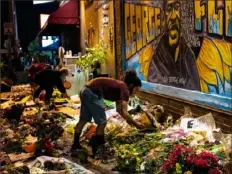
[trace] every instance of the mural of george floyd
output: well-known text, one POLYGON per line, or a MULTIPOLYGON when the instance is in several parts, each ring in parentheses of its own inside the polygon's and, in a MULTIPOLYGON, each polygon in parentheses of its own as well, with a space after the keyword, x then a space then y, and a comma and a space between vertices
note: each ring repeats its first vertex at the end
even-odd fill
POLYGON ((136 1, 125 1, 124 6, 124 37, 125 48, 124 62, 126 69, 132 68, 136 70, 143 82, 143 89, 149 91, 168 95, 208 105, 226 110, 231 110, 232 106, 232 0, 208 0, 204 1, 198 0, 172 0, 146 1, 138 0, 136 1))

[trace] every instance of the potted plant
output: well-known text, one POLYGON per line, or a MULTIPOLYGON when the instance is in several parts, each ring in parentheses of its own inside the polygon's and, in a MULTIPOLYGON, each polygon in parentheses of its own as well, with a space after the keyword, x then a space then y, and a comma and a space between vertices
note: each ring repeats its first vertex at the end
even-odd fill
POLYGON ((84 72, 88 73, 89 72, 91 67, 95 67, 99 73, 99 71, 101 66, 100 65, 106 61, 107 57, 106 52, 103 45, 104 45, 103 41, 100 41, 100 44, 94 47, 88 48, 86 48, 86 54, 80 57, 77 61, 77 66, 82 70, 80 71, 84 72))

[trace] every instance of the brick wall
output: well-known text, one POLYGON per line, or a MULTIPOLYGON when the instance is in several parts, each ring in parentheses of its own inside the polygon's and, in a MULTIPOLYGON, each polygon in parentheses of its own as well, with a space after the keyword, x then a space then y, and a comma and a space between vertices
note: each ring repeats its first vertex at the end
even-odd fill
POLYGON ((175 119, 177 119, 183 114, 186 107, 190 108, 191 111, 195 117, 204 115, 211 112, 215 120, 216 124, 217 127, 221 128, 224 133, 232 133, 232 112, 229 112, 221 110, 204 105, 202 105, 192 102, 164 95, 146 92, 145 91, 141 91, 137 94, 141 99, 146 100, 152 103, 153 104, 157 104, 162 105, 167 112, 172 114, 175 119))

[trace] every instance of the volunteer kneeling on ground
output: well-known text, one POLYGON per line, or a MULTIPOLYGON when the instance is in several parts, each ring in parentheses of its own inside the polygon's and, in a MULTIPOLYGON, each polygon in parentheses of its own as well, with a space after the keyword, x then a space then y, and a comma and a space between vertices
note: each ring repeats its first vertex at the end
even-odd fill
POLYGON ((64 83, 66 77, 68 76, 69 72, 67 68, 63 68, 59 71, 55 70, 51 70, 47 69, 41 71, 36 74, 34 78, 34 83, 40 86, 36 90, 34 94, 34 99, 39 97, 40 94, 42 90, 44 90, 46 91, 45 100, 45 104, 48 105, 50 104, 50 100, 52 96, 54 86, 55 88, 56 86, 61 93, 62 93, 63 97, 68 98, 70 98, 69 97, 63 84, 63 81, 64 83))
POLYGON ((137 76, 136 72, 133 70, 128 70, 125 75, 123 81, 116 80, 111 78, 98 78, 94 79, 87 83, 80 93, 81 105, 80 115, 80 119, 75 129, 74 143, 71 150, 80 149, 82 148, 79 143, 80 135, 84 126, 87 122, 91 122, 92 117, 97 125, 96 135, 93 136, 89 143, 92 147, 93 156, 95 154, 99 146, 105 143, 104 134, 104 130, 107 122, 106 117, 105 110, 104 99, 111 101, 116 101, 116 110, 129 124, 134 126, 138 128, 142 128, 141 124, 134 121, 127 111, 127 103, 131 94, 135 94, 141 86, 141 80, 137 76))

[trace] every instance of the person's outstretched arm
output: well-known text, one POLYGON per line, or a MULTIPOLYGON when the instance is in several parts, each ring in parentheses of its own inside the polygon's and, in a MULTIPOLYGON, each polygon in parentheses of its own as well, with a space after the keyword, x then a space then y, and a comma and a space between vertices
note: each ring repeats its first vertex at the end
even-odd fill
POLYGON ((63 97, 68 98, 69 98, 68 93, 67 95, 66 89, 65 89, 61 79, 57 79, 57 85, 56 85, 59 91, 62 93, 63 97))
POLYGON ((127 109, 128 109, 127 106, 127 102, 122 100, 121 101, 117 101, 116 104, 116 111, 126 120, 128 124, 132 125, 139 129, 143 128, 142 124, 135 122, 131 116, 128 112, 127 109))

